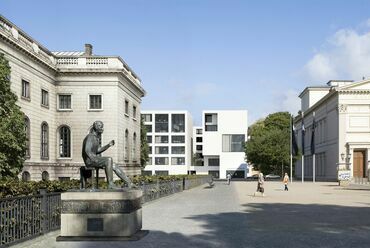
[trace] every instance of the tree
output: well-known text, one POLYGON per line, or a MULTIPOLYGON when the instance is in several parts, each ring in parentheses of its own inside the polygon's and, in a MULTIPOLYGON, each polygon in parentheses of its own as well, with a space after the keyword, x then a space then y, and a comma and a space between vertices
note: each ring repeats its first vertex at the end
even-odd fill
POLYGON ((11 90, 10 83, 10 67, 8 61, 5 59, 3 54, 0 54, 0 178, 9 177, 14 177, 18 175, 22 169, 25 157, 26 147, 25 115, 21 111, 19 106, 16 105, 17 97, 11 90))
POLYGON ((146 128, 142 119, 141 120, 141 133, 140 137, 141 147, 140 152, 141 150, 140 157, 140 162, 142 170, 144 169, 149 159, 149 146, 147 140, 147 132, 146 128))
POLYGON ((249 133, 250 137, 246 144, 245 152, 248 161, 261 170, 264 174, 273 173, 280 174, 288 168, 290 160, 290 114, 287 112, 279 112, 268 115, 264 120, 260 120, 253 124, 249 129, 249 133))

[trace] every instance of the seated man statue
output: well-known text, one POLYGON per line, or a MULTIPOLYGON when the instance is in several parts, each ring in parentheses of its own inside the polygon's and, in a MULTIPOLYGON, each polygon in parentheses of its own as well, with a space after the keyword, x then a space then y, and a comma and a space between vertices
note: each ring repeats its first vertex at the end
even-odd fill
POLYGON ((104 126, 103 122, 99 121, 95 121, 93 124, 93 128, 83 141, 82 156, 85 163, 86 167, 92 167, 105 169, 105 171, 108 183, 108 188, 112 189, 116 188, 113 182, 113 170, 115 174, 125 182, 126 182, 129 188, 132 188, 133 185, 131 181, 120 168, 120 167, 116 165, 111 157, 103 157, 99 155, 115 144, 114 140, 112 140, 105 146, 101 147, 100 142, 100 137, 104 130, 104 126))

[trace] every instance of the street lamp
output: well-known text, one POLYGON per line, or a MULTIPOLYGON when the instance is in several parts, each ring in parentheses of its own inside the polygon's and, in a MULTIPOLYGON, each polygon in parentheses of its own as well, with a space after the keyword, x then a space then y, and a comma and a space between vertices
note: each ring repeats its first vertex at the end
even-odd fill
POLYGON ((344 162, 345 154, 344 153, 339 154, 341 155, 342 162, 343 160, 344 162))

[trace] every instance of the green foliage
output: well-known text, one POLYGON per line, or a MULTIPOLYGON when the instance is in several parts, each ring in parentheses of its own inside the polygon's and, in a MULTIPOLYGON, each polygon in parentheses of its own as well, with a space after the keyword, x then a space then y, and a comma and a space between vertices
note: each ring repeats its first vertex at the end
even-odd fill
POLYGON ((143 122, 143 119, 141 119, 141 131, 140 140, 141 144, 140 155, 140 163, 142 170, 145 168, 146 164, 149 159, 149 146, 147 142, 147 131, 143 122))
POLYGON ((282 174, 282 170, 287 171, 290 161, 290 114, 287 112, 278 112, 269 115, 263 120, 259 120, 249 128, 250 134, 250 138, 246 144, 246 148, 245 149, 247 160, 255 166, 259 168, 264 174, 274 173, 280 175, 282 174))
MULTIPOLYGON (((72 189, 80 189, 80 180, 60 181, 31 181, 27 182, 21 181, 16 178, 8 178, 0 181, 0 198, 19 196, 32 195, 38 194, 40 189, 45 189, 49 192, 63 192, 72 189)), ((154 176, 144 176, 140 175, 131 177, 132 180, 135 185, 149 184, 156 183, 175 181, 182 181, 183 178, 188 179, 194 179, 202 176, 190 175, 184 175, 154 176)), ((107 183, 104 181, 99 181, 99 188, 103 189, 107 188, 107 183)), ((123 186, 123 181, 118 180, 114 183, 119 186, 123 186)), ((91 187, 91 183, 88 183, 87 187, 91 187)))
POLYGON ((16 105, 17 97, 11 90, 10 85, 10 67, 7 61, 1 53, 0 56, 0 178, 11 177, 15 177, 22 170, 26 148, 26 138, 24 116, 20 109, 20 107, 16 105))

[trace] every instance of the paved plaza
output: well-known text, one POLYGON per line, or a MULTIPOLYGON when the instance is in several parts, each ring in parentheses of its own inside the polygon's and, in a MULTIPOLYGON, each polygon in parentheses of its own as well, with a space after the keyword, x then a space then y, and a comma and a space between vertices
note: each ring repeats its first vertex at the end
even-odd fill
POLYGON ((284 192, 282 182, 266 182, 266 197, 253 196, 256 186, 256 182, 232 182, 230 186, 218 181, 213 189, 203 186, 167 197, 144 205, 143 210, 143 229, 150 231, 148 235, 139 241, 111 242, 56 242, 55 238, 59 235, 59 230, 15 246, 31 248, 40 247, 121 247, 137 248, 148 247, 274 247, 370 247, 370 190, 347 190, 340 187, 335 183, 305 183, 295 182, 289 186, 289 192, 284 192))

